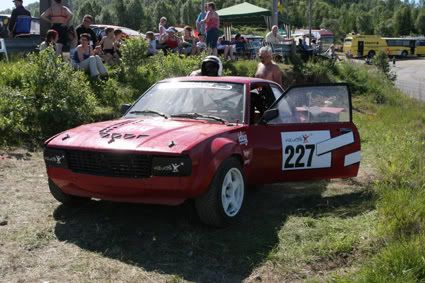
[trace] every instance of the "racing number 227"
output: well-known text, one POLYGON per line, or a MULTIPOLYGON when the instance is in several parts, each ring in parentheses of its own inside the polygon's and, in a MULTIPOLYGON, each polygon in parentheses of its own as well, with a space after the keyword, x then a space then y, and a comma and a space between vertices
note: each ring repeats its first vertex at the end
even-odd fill
POLYGON ((284 168, 290 168, 311 167, 312 160, 314 151, 315 149, 315 145, 313 144, 308 144, 306 145, 297 145, 294 149, 294 146, 290 145, 286 146, 285 150, 285 154, 289 155, 288 156, 285 163, 284 168), (309 150, 307 163, 305 166, 305 163, 301 162, 306 152, 306 150, 309 150), (293 159, 296 155, 297 156, 295 162, 294 164, 293 159))

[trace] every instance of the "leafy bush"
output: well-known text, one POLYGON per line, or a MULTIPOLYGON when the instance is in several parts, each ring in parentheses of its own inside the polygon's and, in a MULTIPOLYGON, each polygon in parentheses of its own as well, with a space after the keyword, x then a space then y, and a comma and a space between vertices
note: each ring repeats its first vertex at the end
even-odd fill
POLYGON ((202 61, 202 56, 197 56, 183 57, 177 54, 170 54, 166 56, 160 53, 147 59, 144 64, 139 66, 133 73, 126 76, 126 80, 134 89, 138 91, 139 95, 149 88, 152 85, 158 81, 163 79, 182 76, 188 76, 193 71, 200 68, 200 65, 202 61))
POLYGON ((395 81, 396 77, 396 75, 392 72, 391 71, 389 64, 389 59, 386 53, 382 51, 379 51, 377 55, 372 59, 372 63, 382 72, 386 75, 389 80, 394 81, 395 81))
POLYGON ((257 61, 249 60, 238 60, 240 61, 230 62, 226 62, 223 64, 224 74, 227 75, 238 76, 242 76, 253 77, 255 74, 258 63, 257 61))
POLYGON ((25 75, 25 71, 28 65, 25 61, 21 60, 22 61, 18 61, 15 63, 1 63, 0 66, 0 85, 7 86, 14 88, 22 88, 23 86, 23 79, 25 75))
POLYGON ((147 57, 147 53, 148 45, 145 39, 139 38, 131 38, 126 40, 124 45, 120 49, 122 56, 121 55, 122 67, 129 71, 136 70, 139 66, 143 65, 147 57))
POLYGON ((96 104, 96 99, 91 89, 85 74, 81 72, 76 72, 67 64, 63 62, 49 49, 38 54, 28 57, 28 63, 24 67, 22 74, 20 90, 2 87, 0 102, 3 116, 3 122, 0 130, 12 132, 14 136, 9 138, 12 142, 22 141, 40 141, 54 134, 63 130, 92 120, 92 114, 96 104), (10 125, 16 125, 13 130, 10 125))
POLYGON ((26 117, 30 114, 31 109, 29 104, 25 100, 25 96, 18 90, 5 86, 0 86, 0 137, 1 135, 0 146, 5 146, 15 144, 20 144, 27 134, 28 134, 30 125, 27 125, 26 117))

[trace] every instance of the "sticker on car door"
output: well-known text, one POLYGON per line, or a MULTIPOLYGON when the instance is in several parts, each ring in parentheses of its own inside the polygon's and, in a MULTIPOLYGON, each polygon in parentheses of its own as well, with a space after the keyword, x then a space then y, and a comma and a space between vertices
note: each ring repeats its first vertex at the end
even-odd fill
POLYGON ((317 145, 325 141, 330 140, 330 131, 326 130, 322 131, 308 131, 286 132, 281 132, 282 148, 282 171, 309 169, 324 168, 331 168, 332 153, 331 151, 318 155, 317 153, 318 147, 317 145))
MULTIPOLYGON (((346 133, 332 138, 330 136, 330 131, 310 131, 288 132, 281 132, 282 146, 282 170, 297 170, 306 169, 327 168, 331 168, 332 151, 355 142, 353 132, 348 129, 346 133)), ((344 166, 348 166, 360 162, 360 151, 345 156, 344 166)))

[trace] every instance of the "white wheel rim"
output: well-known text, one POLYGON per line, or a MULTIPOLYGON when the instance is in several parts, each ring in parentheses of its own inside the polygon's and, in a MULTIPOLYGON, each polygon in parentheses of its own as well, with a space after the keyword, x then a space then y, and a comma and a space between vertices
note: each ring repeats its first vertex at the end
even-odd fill
POLYGON ((232 217, 236 215, 239 211, 242 205, 243 200, 244 196, 244 181, 241 172, 236 168, 231 168, 226 174, 223 180, 222 188, 221 193, 221 198, 224 211, 227 216, 232 217))

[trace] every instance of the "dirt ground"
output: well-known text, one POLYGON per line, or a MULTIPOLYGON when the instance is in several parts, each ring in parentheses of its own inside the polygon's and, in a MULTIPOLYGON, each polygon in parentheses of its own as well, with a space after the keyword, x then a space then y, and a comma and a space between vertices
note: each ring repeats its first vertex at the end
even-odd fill
MULTIPOLYGON (((49 193, 46 174, 41 152, 28 152, 24 150, 0 151, 0 282, 177 282, 184 281, 207 282, 268 282, 306 279, 305 275, 284 277, 272 272, 273 267, 268 268, 267 258, 279 242, 278 233, 290 215, 299 215, 307 211, 309 215, 316 213, 330 213, 343 207, 348 209, 344 213, 362 213, 371 207, 359 208, 368 197, 363 194, 363 183, 368 183, 371 177, 363 172, 361 178, 346 181, 318 182, 307 184, 278 184, 251 192, 247 197, 245 211, 238 225, 224 229, 214 229, 201 225, 192 215, 192 208, 189 204, 178 207, 121 204, 99 201, 94 201, 80 208, 66 208, 54 200, 49 193)), ((322 273, 327 270, 306 272, 308 277, 322 273)))

